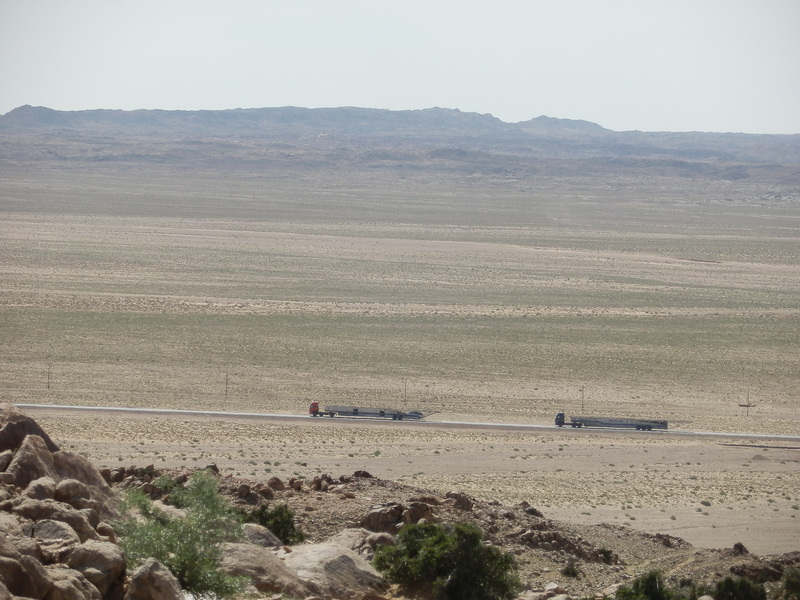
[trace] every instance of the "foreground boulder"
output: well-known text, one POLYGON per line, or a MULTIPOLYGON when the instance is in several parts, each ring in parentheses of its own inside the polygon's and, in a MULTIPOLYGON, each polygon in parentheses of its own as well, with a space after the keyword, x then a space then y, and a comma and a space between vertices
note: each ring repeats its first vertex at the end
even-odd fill
POLYGON ((70 555, 67 563, 70 568, 79 572, 98 589, 102 598, 121 598, 123 594, 126 565, 125 555, 119 546, 112 543, 92 540, 77 546, 70 555))
POLYGON ((320 590, 327 598, 348 599, 358 595, 377 594, 389 588, 386 582, 368 561, 353 551, 339 545, 329 544, 307 544, 295 547, 289 552, 282 556, 287 566, 295 571, 300 579, 320 590))
POLYGON ((183 595, 178 581, 168 569, 155 559, 149 558, 140 565, 133 573, 124 600, 183 600, 183 595))
POLYGON ((36 436, 42 439, 49 452, 56 452, 60 449, 33 419, 25 415, 9 404, 0 405, 0 453, 9 450, 15 450, 20 447, 25 438, 31 435, 36 436))
POLYGON ((316 594, 319 590, 315 587, 301 580, 297 573, 292 569, 273 552, 261 546, 250 543, 226 543, 223 549, 222 562, 222 570, 229 575, 236 576, 245 576, 251 579, 253 585, 259 592, 267 594, 284 593, 292 597, 304 598, 316 594))

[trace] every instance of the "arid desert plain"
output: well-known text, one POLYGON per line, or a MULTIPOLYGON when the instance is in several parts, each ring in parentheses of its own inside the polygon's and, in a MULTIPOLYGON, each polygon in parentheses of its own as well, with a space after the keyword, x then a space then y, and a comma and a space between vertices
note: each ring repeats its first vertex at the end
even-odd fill
POLYGON ((260 175, 151 166, 146 171, 110 166, 4 166, 0 189, 0 401, 20 404, 171 409, 297 415, 289 420, 29 409, 58 445, 85 454, 98 465, 203 466, 213 462, 225 473, 256 479, 277 476, 351 473, 358 469, 433 490, 458 490, 486 500, 527 501, 551 518, 583 523, 608 523, 675 535, 703 547, 731 547, 736 541, 763 555, 800 549, 800 200, 759 182, 627 176, 514 181, 453 179, 326 172, 260 175), (667 419, 671 433, 493 427, 492 423, 550 425, 559 411, 667 419), (419 410, 447 425, 312 419, 305 415, 310 401, 419 410), (681 435, 673 432, 737 433, 755 437, 681 435))

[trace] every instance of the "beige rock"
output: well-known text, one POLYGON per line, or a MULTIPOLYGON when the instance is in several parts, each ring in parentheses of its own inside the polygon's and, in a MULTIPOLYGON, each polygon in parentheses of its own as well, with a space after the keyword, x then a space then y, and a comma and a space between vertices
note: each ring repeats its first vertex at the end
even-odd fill
POLYGON ((464 510, 468 511, 472 509, 474 503, 467 495, 461 492, 451 491, 445 494, 445 498, 449 499, 453 501, 455 507, 464 510))
POLYGON ((90 540, 76 547, 69 558, 68 563, 69 567, 79 572, 97 588, 103 598, 110 597, 121 597, 123 588, 126 565, 125 555, 120 547, 115 544, 109 542, 90 540))
POLYGON ((31 556, 21 554, 6 538, 0 538, 0 581, 4 582, 12 595, 27 598, 44 598, 52 584, 42 564, 31 556))
POLYGON ((73 528, 65 522, 48 519, 44 519, 34 524, 32 533, 34 537, 44 540, 58 540, 80 542, 80 538, 73 528))
POLYGON ((289 567, 272 552, 258 545, 247 543, 228 543, 223 546, 221 565, 222 570, 229 575, 249 577, 258 591, 262 593, 284 593, 289 596, 304 598, 319 591, 299 578, 296 572, 289 567))
POLYGON ((551 582, 545 586, 544 591, 557 595, 566 593, 566 590, 557 583, 551 582))
POLYGON ((43 477, 49 477, 54 481, 58 479, 52 455, 44 439, 36 435, 28 435, 24 439, 15 454, 11 462, 7 468, 6 472, 14 476, 16 485, 23 488, 33 481, 43 477))
POLYGON ((15 515, 5 512, 0 512, 0 534, 4 537, 13 536, 17 537, 23 535, 21 526, 22 524, 20 518, 15 515))
POLYGON ((54 489, 54 499, 72 504, 76 498, 82 498, 86 499, 91 498, 91 493, 89 487, 81 481, 71 478, 60 480, 54 489))
POLYGON ((390 532, 394 531, 397 524, 401 522, 405 509, 402 505, 394 504, 375 505, 360 519, 360 526, 363 528, 373 532, 390 532))
POLYGON ((57 452, 59 448, 33 419, 23 414, 16 408, 9 404, 2 404, 0 407, 0 451, 11 450, 15 450, 20 447, 25 438, 30 435, 36 436, 42 439, 49 452, 57 452))
POLYGON ((115 497, 112 490, 91 462, 84 457, 67 451, 59 451, 52 454, 52 458, 55 470, 58 475, 56 479, 60 484, 62 480, 76 480, 78 484, 72 483, 65 484, 66 490, 81 490, 75 495, 80 498, 90 499, 94 501, 92 505, 96 507, 103 520, 114 520, 118 515, 115 497), (81 483, 86 488, 80 488, 81 483))
POLYGON ((268 482, 268 486, 273 490, 278 491, 282 491, 286 489, 286 485, 284 483, 280 478, 276 477, 271 477, 268 482))
POLYGON ((5 471, 8 466, 13 458, 13 452, 10 450, 5 450, 0 453, 0 471, 5 471))
POLYGON ((78 534, 82 542, 98 539, 98 535, 85 515, 69 505, 51 500, 38 500, 27 498, 11 510, 22 517, 35 521, 51 519, 68 523, 78 534))
POLYGON ((118 541, 116 532, 110 524, 104 522, 100 522, 95 528, 96 532, 101 536, 107 538, 107 541, 114 543, 118 541))
POLYGON ((293 552, 284 556, 285 564, 297 573, 300 579, 313 585, 332 598, 348 598, 369 593, 381 593, 388 587, 385 581, 369 562, 351 550, 332 544, 307 544, 293 547, 293 552))
POLYGON ((243 527, 243 534, 246 541, 259 546, 267 548, 280 547, 284 543, 267 528, 255 523, 246 523, 243 527))
POLYGON ((31 481, 25 489, 23 494, 28 497, 41 500, 53 498, 55 493, 56 483, 51 477, 45 476, 31 481))
POLYGON ((386 545, 395 545, 395 538, 391 535, 387 533, 373 533, 366 538, 365 542, 370 548, 374 550, 379 546, 386 545))
POLYGON ((426 503, 422 502, 411 502, 403 512, 401 517, 403 522, 407 524, 416 523, 424 519, 427 522, 433 522, 435 519, 432 507, 426 503))
POLYGON ((154 558, 148 558, 132 574, 124 600, 182 600, 183 596, 178 580, 169 570, 154 558))
POLYGON ((101 595, 98 589, 82 575, 78 572, 59 565, 47 568, 47 572, 50 582, 50 589, 47 596, 47 600, 101 600, 101 595))

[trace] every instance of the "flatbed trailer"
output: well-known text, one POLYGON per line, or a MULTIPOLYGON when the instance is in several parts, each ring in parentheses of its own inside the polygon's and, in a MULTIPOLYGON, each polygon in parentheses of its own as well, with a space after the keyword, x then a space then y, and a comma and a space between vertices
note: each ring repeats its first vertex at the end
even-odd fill
POLYGON ((589 416, 570 416, 568 421, 565 413, 561 412, 556 415, 555 424, 560 427, 567 425, 574 428, 591 427, 627 429, 634 429, 644 431, 659 430, 666 430, 668 427, 668 422, 664 420, 652 419, 619 418, 615 417, 589 416))
POLYGON ((335 405, 327 405, 321 410, 318 402, 312 402, 309 407, 309 415, 313 417, 327 416, 332 417, 337 416, 367 418, 399 420, 419 420, 424 418, 424 414, 418 411, 404 411, 396 409, 387 408, 359 407, 335 405))

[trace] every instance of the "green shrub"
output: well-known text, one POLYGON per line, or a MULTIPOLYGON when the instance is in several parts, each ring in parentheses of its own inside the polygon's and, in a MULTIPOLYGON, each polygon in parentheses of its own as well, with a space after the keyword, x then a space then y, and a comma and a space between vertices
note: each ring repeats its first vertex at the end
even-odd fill
POLYGON ((305 535, 300 529, 296 527, 294 519, 295 515, 293 511, 285 504, 276 506, 274 509, 269 509, 267 505, 262 504, 254 510, 248 513, 243 513, 243 518, 248 522, 256 523, 267 528, 285 544, 290 545, 300 543, 305 540, 305 535))
POLYGON ((784 572, 782 589, 783 593, 783 597, 787 600, 800 600, 800 569, 794 568, 789 568, 784 572))
POLYGON ((630 586, 624 586, 618 589, 616 595, 616 600, 671 600, 675 595, 665 586, 660 572, 654 570, 647 573, 634 580, 630 586))
MULTIPOLYGON (((690 579, 682 579, 678 589, 671 589, 666 586, 660 572, 653 570, 634 580, 631 585, 619 588, 616 594, 616 600, 694 600, 700 596, 709 593, 708 589, 697 585, 690 579)), ((766 593, 763 585, 755 583, 745 578, 737 578, 727 577, 717 583, 714 589, 710 591, 715 600, 766 600, 766 593)))
POLYGON ((509 600, 515 596, 521 586, 515 571, 516 563, 513 556, 495 547, 482 543, 482 532, 474 525, 463 523, 445 528, 435 524, 410 524, 401 530, 394 545, 378 546, 372 563, 390 581, 399 584, 412 593, 427 595, 437 600, 509 600))
POLYGON ((745 578, 737 578, 727 577, 716 584, 715 590, 712 594, 715 600, 766 600, 766 592, 763 584, 755 583, 745 578))
POLYGON ((713 593, 714 600, 767 600, 767 593, 762 583, 755 583, 743 577, 727 577, 721 581, 718 581, 713 593))
POLYGON ((173 498, 185 511, 185 518, 175 518, 154 507, 150 499, 139 490, 131 490, 126 494, 124 506, 137 511, 142 518, 129 517, 116 526, 120 535, 120 544, 126 553, 129 567, 133 570, 141 560, 152 557, 162 563, 176 576, 182 587, 200 599, 227 598, 243 590, 245 580, 224 575, 219 568, 222 543, 241 538, 241 526, 226 499, 218 492, 216 479, 207 472, 196 472, 185 487, 173 491, 173 498))

